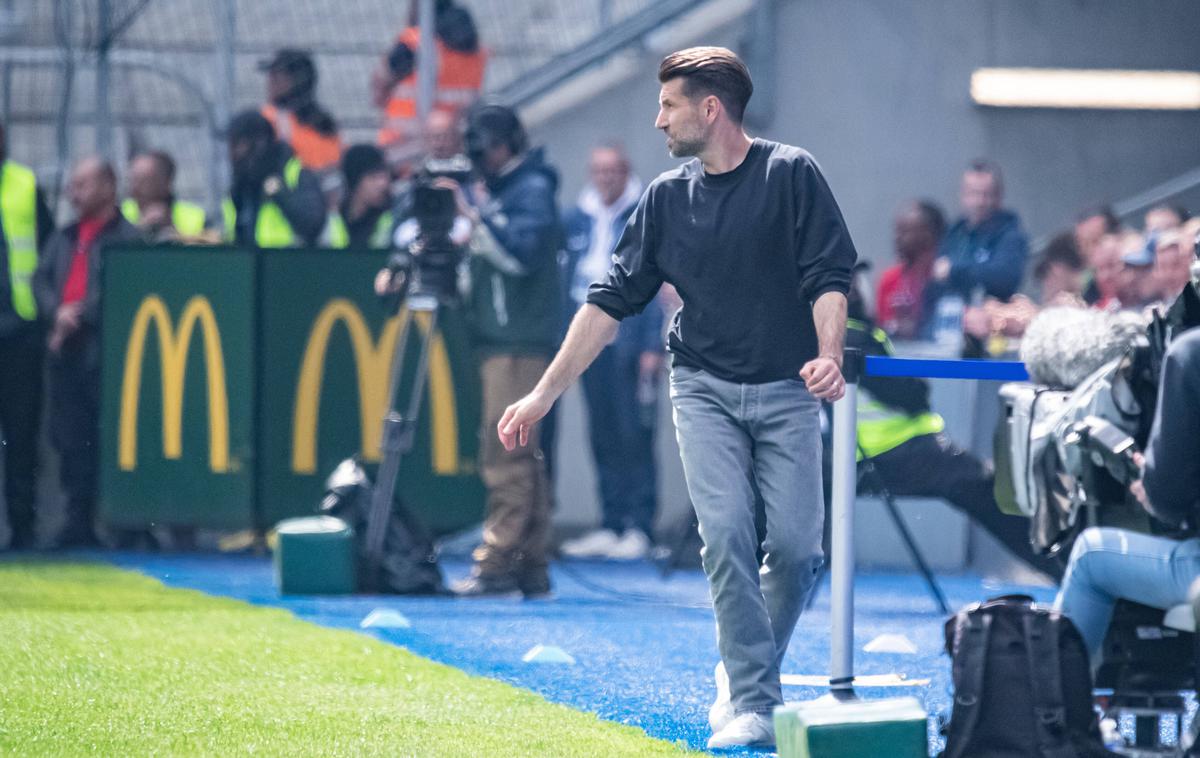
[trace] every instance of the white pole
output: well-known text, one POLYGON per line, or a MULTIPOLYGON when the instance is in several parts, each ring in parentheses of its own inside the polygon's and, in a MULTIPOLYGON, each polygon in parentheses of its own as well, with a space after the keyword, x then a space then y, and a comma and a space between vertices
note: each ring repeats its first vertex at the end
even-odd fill
POLYGON ((419 45, 417 52, 417 79, 418 85, 417 102, 418 122, 422 130, 429 114, 432 110, 435 97, 438 64, 437 55, 435 25, 435 0, 419 0, 418 9, 418 21, 420 30, 419 45))
POLYGON ((853 612, 854 548, 853 527, 857 480, 856 457, 856 408, 860 363, 858 350, 846 350, 843 372, 846 382, 845 395, 833 405, 833 428, 831 556, 832 570, 831 623, 831 664, 830 677, 831 695, 838 699, 853 699, 853 612))

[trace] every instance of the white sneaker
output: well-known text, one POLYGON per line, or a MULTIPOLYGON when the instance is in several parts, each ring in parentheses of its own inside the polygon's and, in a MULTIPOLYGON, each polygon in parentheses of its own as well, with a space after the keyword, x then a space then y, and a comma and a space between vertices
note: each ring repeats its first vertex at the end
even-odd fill
POLYGON ((707 747, 711 749, 737 747, 760 747, 773 748, 775 744, 775 734, 772 714, 750 712, 737 716, 721 730, 715 733, 708 741, 707 747))
POLYGON ((565 541, 560 547, 560 552, 565 556, 575 558, 591 558, 606 557, 611 549, 619 543, 620 539, 614 531, 606 529, 599 529, 588 533, 576 539, 565 541))
POLYGON ((615 560, 643 560, 648 556, 652 546, 649 538, 641 529, 631 528, 626 530, 620 538, 607 552, 605 557, 615 560))
POLYGON ((709 710, 708 718, 711 729, 715 733, 722 731, 735 717, 735 713, 731 703, 729 680, 723 662, 719 662, 715 667, 714 676, 717 692, 717 696, 709 710))

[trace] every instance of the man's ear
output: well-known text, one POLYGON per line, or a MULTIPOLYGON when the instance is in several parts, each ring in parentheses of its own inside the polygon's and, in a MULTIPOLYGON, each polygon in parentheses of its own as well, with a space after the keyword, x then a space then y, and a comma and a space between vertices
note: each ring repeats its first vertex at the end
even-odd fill
POLYGON ((715 121, 721 110, 721 101, 714 95, 710 95, 704 99, 705 115, 706 119, 711 123, 715 121))

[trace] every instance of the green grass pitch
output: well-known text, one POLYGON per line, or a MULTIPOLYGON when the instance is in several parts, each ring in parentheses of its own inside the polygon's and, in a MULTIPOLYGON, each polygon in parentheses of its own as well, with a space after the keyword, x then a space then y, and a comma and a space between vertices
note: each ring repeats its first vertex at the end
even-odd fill
POLYGON ((326 629, 297 620, 286 612, 166 587, 149 578, 103 565, 0 561, 0 755, 363 756, 635 756, 682 754, 678 746, 648 738, 643 732, 545 701, 535 694, 422 659, 402 649, 353 632, 326 629))

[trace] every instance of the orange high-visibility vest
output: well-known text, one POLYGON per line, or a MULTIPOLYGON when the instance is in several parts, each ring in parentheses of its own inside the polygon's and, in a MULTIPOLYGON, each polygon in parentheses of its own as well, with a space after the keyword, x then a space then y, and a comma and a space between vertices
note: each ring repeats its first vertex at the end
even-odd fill
POLYGON ((340 161, 342 152, 342 143, 338 135, 328 135, 298 121, 290 111, 278 108, 271 104, 265 104, 260 113, 271 123, 279 140, 288 144, 303 167, 316 171, 335 169, 340 161))
MULTIPOLYGON (((457 112, 467 107, 476 100, 482 87, 487 55, 481 47, 472 53, 456 51, 437 39, 436 44, 438 67, 433 109, 457 112)), ((418 133, 417 114, 417 75, 415 71, 393 87, 385 107, 384 123, 378 134, 378 142, 381 147, 388 147, 412 137, 418 133)), ((415 52, 419 49, 420 32, 418 27, 409 27, 400 34, 397 41, 406 45, 415 52)))

